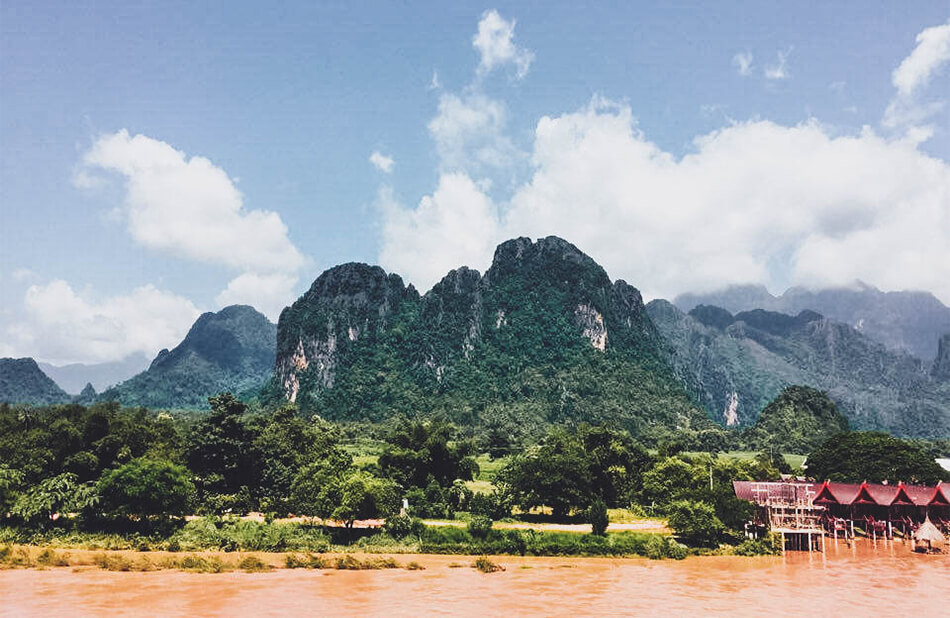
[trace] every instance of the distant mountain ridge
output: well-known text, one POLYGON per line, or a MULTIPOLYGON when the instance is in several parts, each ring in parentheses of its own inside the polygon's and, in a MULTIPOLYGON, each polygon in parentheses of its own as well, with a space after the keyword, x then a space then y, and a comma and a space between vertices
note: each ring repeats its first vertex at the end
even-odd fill
POLYGON ((148 367, 150 360, 145 354, 134 354, 124 359, 114 362, 91 364, 83 364, 79 363, 57 366, 43 362, 37 363, 42 371, 56 382, 67 393, 76 394, 81 392, 87 384, 92 384, 97 391, 102 391, 136 375, 148 367))
POLYGON ((71 397, 40 369, 33 358, 0 358, 0 402, 7 403, 24 403, 36 405, 44 405, 68 402, 71 397))
POLYGON ((672 361, 677 373, 715 417, 728 424, 751 425, 762 408, 789 385, 805 385, 827 391, 854 427, 861 429, 882 429, 901 435, 928 437, 950 436, 950 383, 934 378, 935 367, 907 354, 893 352, 848 325, 824 317, 812 311, 803 311, 794 316, 759 309, 732 315, 724 309, 700 304, 687 315, 667 301, 657 300, 647 304, 647 310, 670 345, 672 361))
POLYGON ((105 391, 99 396, 99 400, 118 401, 124 405, 163 408, 207 408, 207 397, 223 391, 230 391, 240 395, 253 395, 270 378, 273 366, 277 327, 251 306, 236 305, 227 307, 216 313, 208 312, 199 317, 182 342, 172 350, 162 350, 152 361, 147 370, 105 391))
POLYGON ((929 292, 904 291, 886 292, 858 281, 854 286, 811 290, 801 287, 793 287, 780 296, 773 296, 764 286, 756 285, 731 286, 721 291, 703 294, 680 294, 673 302, 680 310, 688 312, 700 305, 710 305, 723 308, 732 313, 760 309, 795 315, 804 310, 814 311, 830 319, 848 324, 894 351, 905 351, 928 362, 936 358, 939 338, 950 333, 950 309, 929 292))

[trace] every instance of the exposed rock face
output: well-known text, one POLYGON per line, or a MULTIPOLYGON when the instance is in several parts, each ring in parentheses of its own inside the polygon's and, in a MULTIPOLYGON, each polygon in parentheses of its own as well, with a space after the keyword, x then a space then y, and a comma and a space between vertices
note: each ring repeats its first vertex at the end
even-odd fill
POLYGON ((398 275, 388 274, 381 268, 360 263, 348 263, 333 268, 323 273, 304 296, 282 312, 278 324, 275 376, 289 400, 295 401, 301 388, 300 377, 305 370, 314 378, 320 387, 333 387, 340 353, 364 340, 373 340, 381 329, 385 328, 387 320, 405 300, 418 298, 414 288, 405 286, 398 275))
POLYGON ((730 394, 728 402, 723 414, 725 424, 728 428, 739 424, 739 420, 737 412, 739 400, 737 392, 734 391, 730 394))
POLYGON ((942 381, 946 381, 950 382, 950 334, 946 334, 941 337, 938 346, 938 355, 934 362, 931 372, 934 378, 942 381))
POLYGON ((607 338, 607 332, 602 314, 589 305, 585 304, 578 305, 574 313, 576 321, 582 330, 582 335, 586 338, 590 340, 592 346, 602 352, 606 350, 607 338))

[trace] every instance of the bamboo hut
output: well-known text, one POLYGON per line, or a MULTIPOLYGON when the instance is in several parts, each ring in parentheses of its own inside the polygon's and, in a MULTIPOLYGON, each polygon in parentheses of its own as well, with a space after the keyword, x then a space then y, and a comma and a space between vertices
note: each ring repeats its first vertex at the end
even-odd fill
POLYGON ((945 539, 943 535, 937 527, 932 523, 928 517, 913 534, 915 545, 914 551, 924 553, 933 553, 941 550, 934 545, 944 543, 945 539))

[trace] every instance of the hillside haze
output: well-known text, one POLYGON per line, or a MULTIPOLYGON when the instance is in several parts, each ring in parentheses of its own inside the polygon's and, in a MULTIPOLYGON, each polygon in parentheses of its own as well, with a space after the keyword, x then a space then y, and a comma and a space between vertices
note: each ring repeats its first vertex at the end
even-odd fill
POLYGON ((812 290, 800 287, 791 288, 779 296, 772 296, 764 286, 752 285, 732 286, 718 292, 703 294, 682 294, 673 301, 676 306, 687 313, 700 304, 721 307, 733 313, 761 309, 795 315, 806 310, 817 312, 830 319, 848 324, 894 351, 904 351, 929 362, 937 356, 939 339, 950 332, 950 309, 930 293, 913 291, 884 292, 858 281, 854 286, 812 290))
POLYGON ((329 418, 379 420, 395 414, 442 412, 461 422, 535 424, 568 420, 615 421, 639 433, 711 425, 704 412, 692 403, 665 360, 665 343, 645 311, 639 291, 623 281, 612 282, 602 267, 567 241, 550 236, 536 242, 520 237, 497 246, 491 268, 484 274, 466 267, 451 271, 423 297, 397 275, 363 264, 344 264, 324 272, 299 300, 282 312, 278 325, 278 347, 271 393, 329 418))

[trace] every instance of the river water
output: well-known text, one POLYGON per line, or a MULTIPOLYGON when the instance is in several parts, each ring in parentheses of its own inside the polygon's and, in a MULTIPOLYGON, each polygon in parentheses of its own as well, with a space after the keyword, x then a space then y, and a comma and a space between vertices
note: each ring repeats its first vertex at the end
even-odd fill
POLYGON ((278 570, 270 573, 197 574, 174 571, 133 573, 62 569, 0 571, 0 616, 170 615, 183 616, 340 615, 397 616, 448 615, 508 616, 527 615, 652 615, 675 616, 739 615, 804 616, 950 616, 950 555, 912 555, 904 544, 859 542, 850 547, 830 542, 825 554, 792 552, 780 558, 701 557, 678 561, 651 561, 643 559, 494 558, 507 569, 494 575, 448 565, 472 562, 470 558, 447 556, 400 556, 402 562, 418 559, 427 570, 345 571, 278 570))

